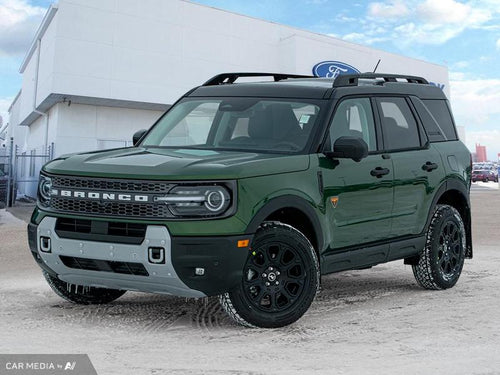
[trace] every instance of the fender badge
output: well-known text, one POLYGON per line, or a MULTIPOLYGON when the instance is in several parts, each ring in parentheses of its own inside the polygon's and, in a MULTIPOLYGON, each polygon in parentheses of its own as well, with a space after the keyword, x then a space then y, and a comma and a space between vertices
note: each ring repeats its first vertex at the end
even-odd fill
POLYGON ((332 204, 334 208, 336 208, 339 200, 339 197, 337 196, 332 197, 330 199, 332 204))

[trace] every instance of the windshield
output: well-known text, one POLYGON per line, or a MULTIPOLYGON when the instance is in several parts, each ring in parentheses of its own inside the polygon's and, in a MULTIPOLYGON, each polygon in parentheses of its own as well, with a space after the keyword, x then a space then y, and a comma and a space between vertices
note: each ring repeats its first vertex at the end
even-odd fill
POLYGON ((177 148, 197 148, 213 150, 230 150, 264 152, 278 152, 297 153, 304 150, 311 135, 320 111, 319 104, 312 102, 277 99, 245 98, 212 98, 208 99, 187 99, 174 106, 155 126, 140 145, 145 146, 177 148))

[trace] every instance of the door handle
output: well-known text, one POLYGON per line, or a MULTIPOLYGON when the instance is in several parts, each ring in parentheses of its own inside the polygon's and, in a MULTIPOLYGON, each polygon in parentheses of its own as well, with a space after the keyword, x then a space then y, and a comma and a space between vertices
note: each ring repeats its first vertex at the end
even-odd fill
POLYGON ((376 169, 371 170, 370 174, 375 177, 380 178, 385 175, 389 174, 390 172, 390 170, 386 168, 378 167, 374 168, 376 169))
POLYGON ((428 172, 432 172, 431 171, 438 168, 438 165, 435 163, 429 162, 428 160, 422 167, 423 170, 428 172))

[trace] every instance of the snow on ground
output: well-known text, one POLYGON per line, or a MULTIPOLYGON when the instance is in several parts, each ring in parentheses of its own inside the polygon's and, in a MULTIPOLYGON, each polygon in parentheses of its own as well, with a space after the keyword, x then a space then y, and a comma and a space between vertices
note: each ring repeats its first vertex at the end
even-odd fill
POLYGON ((500 184, 496 182, 491 181, 489 182, 483 182, 479 181, 472 183, 472 188, 473 190, 480 189, 487 189, 498 190, 500 184))
POLYGON ((87 353, 100 374, 366 374, 500 374, 500 257, 497 234, 500 217, 500 196, 498 191, 486 189, 472 192, 474 214, 475 256, 466 262, 461 279, 454 288, 444 291, 426 291, 416 285, 410 267, 396 261, 367 270, 345 272, 324 277, 322 290, 306 315, 296 323, 284 329, 247 329, 235 325, 224 315, 215 299, 195 300, 130 292, 113 303, 105 306, 77 306, 62 300, 50 291, 27 249, 25 223, 17 220, 4 210, 0 211, 0 353, 87 353))

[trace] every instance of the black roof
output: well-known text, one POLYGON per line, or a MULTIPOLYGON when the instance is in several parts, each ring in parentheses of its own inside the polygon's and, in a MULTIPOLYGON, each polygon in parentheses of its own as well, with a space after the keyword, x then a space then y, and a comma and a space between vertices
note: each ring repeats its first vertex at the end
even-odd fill
POLYGON ((377 73, 366 73, 340 76, 335 79, 270 73, 225 73, 214 77, 201 86, 196 88, 186 95, 190 97, 230 97, 237 96, 281 98, 297 98, 326 99, 348 95, 373 94, 413 95, 423 99, 447 99, 442 90, 435 86, 429 84, 423 77, 407 76, 377 73), (233 83, 238 77, 257 77, 259 76, 273 76, 275 81, 233 83))

